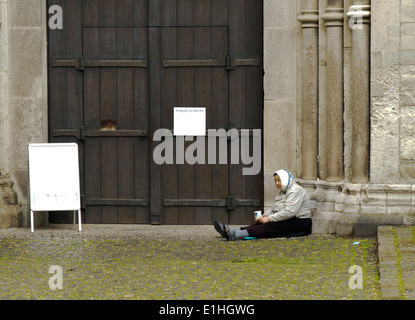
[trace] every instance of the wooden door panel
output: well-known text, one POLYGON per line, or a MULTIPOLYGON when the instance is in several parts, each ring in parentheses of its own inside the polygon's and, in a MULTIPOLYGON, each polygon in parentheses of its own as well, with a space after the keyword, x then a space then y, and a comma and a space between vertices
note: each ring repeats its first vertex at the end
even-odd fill
MULTIPOLYGON (((262 199, 262 176, 242 176, 242 165, 231 165, 228 154, 228 164, 214 164, 194 165, 183 163, 159 166, 154 163, 152 155, 155 145, 151 135, 159 128, 173 129, 173 107, 207 107, 207 128, 220 129, 239 128, 262 129, 262 65, 248 66, 231 65, 232 58, 253 59, 262 60, 262 1, 258 0, 54 0, 47 3, 61 5, 65 13, 65 28, 49 32, 50 80, 49 90, 50 116, 50 142, 77 141, 80 147, 81 190, 84 195, 84 223, 137 223, 210 224, 215 219, 233 223, 250 223, 253 207, 234 207, 234 199, 262 199), (164 206, 164 199, 211 199, 216 205, 164 206), (191 64, 164 63, 168 61, 199 61, 191 64), (200 61, 213 60, 211 66, 201 66, 200 61), (148 133, 142 136, 130 134, 140 131, 148 133)), ((70 222, 73 215, 51 214, 51 222, 70 222)), ((189 141, 184 144, 184 150, 194 142, 189 141)))
MULTIPOLYGON (((83 119, 82 106, 83 77, 74 70, 63 68, 49 68, 49 77, 54 80, 49 82, 49 104, 55 107, 49 111, 49 123, 62 128, 76 127, 82 124, 83 119), (71 107, 71 112, 66 111, 71 107)), ((78 37, 82 30, 82 26, 77 19, 82 10, 82 5, 79 1, 67 3, 63 0, 52 3, 61 6, 65 9, 64 14, 64 18, 66 22, 64 29, 59 32, 49 32, 49 41, 55 44, 49 47, 49 54, 57 59, 63 59, 75 57, 82 53, 82 37, 78 37)), ((64 212, 60 212, 50 218, 52 222, 61 223, 66 223, 72 221, 73 216, 72 212, 68 214, 64 212)), ((76 139, 69 137, 64 138, 58 138, 53 142, 76 142, 76 139)), ((79 149, 79 156, 83 157, 83 151, 79 149)), ((80 173, 84 170, 81 164, 80 173)))
MULTIPOLYGON (((162 112, 161 127, 173 129, 173 108, 178 106, 185 107, 199 106, 207 109, 207 128, 226 128, 228 123, 227 103, 228 99, 227 83, 228 75, 224 67, 219 68, 213 67, 199 67, 167 67, 161 69, 161 80, 162 112), (214 116, 214 110, 219 110, 214 116), (211 94, 216 88, 215 95, 211 94)), ((162 186, 162 199, 210 199, 214 196, 220 196, 225 199, 228 194, 227 168, 223 164, 220 169, 215 165, 194 165, 177 162, 173 165, 163 165, 162 186), (220 179, 217 189, 213 188, 214 179, 220 179), (214 176, 215 172, 220 172, 221 176, 214 176)), ((225 59, 228 52, 227 46, 228 40, 228 29, 224 27, 213 28, 209 27, 170 27, 161 29, 161 57, 163 61, 172 60, 225 59)), ((227 211, 222 208, 200 207, 163 207, 162 223, 179 224, 207 224, 212 222, 214 211, 216 215, 221 211, 224 217, 227 211)), ((193 141, 184 142, 184 152, 193 141)), ((176 142, 174 147, 176 151, 176 142)))
MULTIPOLYGON (((80 147, 81 161, 82 187, 85 209, 84 220, 88 223, 149 223, 148 207, 130 205, 132 199, 143 199, 148 202, 149 196, 149 145, 148 138, 125 137, 88 137, 78 140, 74 137, 58 137, 54 135, 55 129, 95 130, 102 130, 103 120, 108 119, 115 123, 117 130, 148 130, 148 71, 144 68, 124 67, 92 67, 85 63, 85 67, 78 68, 73 64, 54 67, 52 62, 60 58, 65 61, 83 59, 87 62, 107 60, 141 60, 148 59, 148 16, 142 12, 148 10, 148 1, 132 1, 94 0, 88 1, 62 0, 59 4, 64 8, 66 25, 63 32, 50 32, 50 53, 52 64, 50 69, 51 83, 51 138, 54 142, 77 141, 80 147), (126 201, 121 203, 112 200, 126 201)), ((57 222, 71 221, 71 215, 52 214, 52 221, 57 222)))
MULTIPOLYGON (((102 129, 103 121, 107 120, 115 124, 115 130, 148 130, 148 121, 147 70, 143 68, 122 68, 104 67, 99 69, 88 68, 83 72, 87 80, 85 90, 85 101, 93 102, 85 104, 85 111, 91 121, 85 122, 85 129, 102 129)), ((86 198, 103 199, 149 199, 148 187, 142 185, 148 185, 148 142, 144 138, 124 137, 89 138, 87 146, 97 150, 93 163, 99 167, 99 171, 95 169, 84 173, 87 187, 85 193, 86 198)), ((142 44, 147 42, 147 28, 86 28, 84 37, 87 42, 100 45, 96 46, 87 46, 84 54, 87 59, 118 60, 137 60, 146 58, 146 48, 142 44)), ((91 210, 91 216, 101 215, 101 223, 125 223, 148 222, 148 209, 131 206, 112 205, 86 207, 86 218, 91 210)))

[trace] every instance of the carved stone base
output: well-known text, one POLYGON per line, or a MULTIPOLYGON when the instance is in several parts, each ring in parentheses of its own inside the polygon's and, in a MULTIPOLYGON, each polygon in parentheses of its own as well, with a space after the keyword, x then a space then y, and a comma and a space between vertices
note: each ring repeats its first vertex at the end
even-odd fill
POLYGON ((7 177, 0 174, 0 229, 17 228, 22 226, 23 218, 22 208, 18 203, 17 195, 13 188, 13 181, 7 177))
POLYGON ((297 180, 297 182, 305 188, 309 194, 314 205, 313 216, 313 233, 334 234, 345 236, 370 237, 376 235, 377 226, 382 225, 415 225, 415 185, 373 184, 369 183, 361 184, 356 184, 344 182, 337 182, 297 180))

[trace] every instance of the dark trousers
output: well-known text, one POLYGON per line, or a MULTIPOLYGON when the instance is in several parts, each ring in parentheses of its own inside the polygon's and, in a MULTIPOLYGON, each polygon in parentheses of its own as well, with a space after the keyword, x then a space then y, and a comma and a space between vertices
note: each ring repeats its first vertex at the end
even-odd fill
POLYGON ((292 218, 290 219, 278 222, 271 222, 263 224, 257 224, 241 228, 243 230, 247 230, 250 237, 263 238, 273 238, 282 237, 299 236, 303 236, 311 234, 312 230, 312 218, 299 219, 301 218, 292 218))

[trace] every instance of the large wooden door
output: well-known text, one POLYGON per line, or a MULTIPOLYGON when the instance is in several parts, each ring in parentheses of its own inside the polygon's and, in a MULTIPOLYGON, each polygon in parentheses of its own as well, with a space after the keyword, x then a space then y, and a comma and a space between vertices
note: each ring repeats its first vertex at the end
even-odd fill
MULTIPOLYGON (((48 5, 61 5, 64 13, 64 30, 49 30, 49 52, 50 142, 75 141, 79 144, 84 215, 85 223, 210 224, 215 218, 232 224, 252 222, 252 211, 261 207, 263 190, 262 171, 257 175, 247 176, 242 175, 242 164, 156 164, 153 160, 153 152, 157 144, 153 139, 154 132, 159 128, 173 129, 173 107, 205 107, 207 112, 207 129, 262 129, 263 94, 262 43, 262 1, 254 0, 50 0, 48 5)), ((72 214, 52 213, 51 222, 70 222, 72 214)), ((192 143, 186 141, 185 148, 192 143)))

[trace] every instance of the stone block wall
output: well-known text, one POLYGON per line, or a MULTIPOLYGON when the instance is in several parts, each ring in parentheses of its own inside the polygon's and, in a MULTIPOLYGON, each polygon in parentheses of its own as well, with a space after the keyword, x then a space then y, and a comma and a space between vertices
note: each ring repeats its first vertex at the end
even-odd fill
MULTIPOLYGON (((29 225, 29 215, 27 195, 28 175, 28 162, 27 151, 29 143, 47 141, 48 112, 47 95, 47 72, 46 1, 34 0, 0 0, 0 136, 0 171, 10 177, 14 184, 7 188, 12 188, 17 195, 18 203, 22 208, 23 218, 22 225, 29 225)), ((0 197, 2 199, 4 190, 0 188, 0 197)))
POLYGON ((384 182, 400 184, 415 184, 415 34, 415 0, 379 0, 372 2, 372 48, 371 57, 372 63, 371 78, 372 125, 371 144, 371 182, 380 183, 384 182))
POLYGON ((272 174, 278 169, 286 168, 296 173, 297 151, 297 106, 298 102, 297 65, 298 30, 297 25, 297 1, 289 0, 264 0, 264 68, 265 72, 264 81, 264 172, 265 205, 270 205, 275 197, 276 190, 272 174))
POLYGON ((7 146, 6 142, 7 142, 6 136, 7 130, 7 98, 8 94, 7 89, 7 79, 8 75, 7 68, 8 63, 7 61, 8 57, 7 50, 7 41, 8 37, 7 32, 7 5, 5 0, 0 0, 0 171, 4 171, 6 169, 8 161, 7 146))

